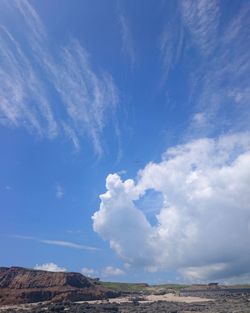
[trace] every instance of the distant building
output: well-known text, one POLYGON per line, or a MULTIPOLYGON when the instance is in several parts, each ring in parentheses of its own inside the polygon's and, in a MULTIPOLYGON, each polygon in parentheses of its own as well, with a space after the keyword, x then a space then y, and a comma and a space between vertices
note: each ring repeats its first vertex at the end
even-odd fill
POLYGON ((209 283, 208 286, 211 288, 217 287, 218 285, 218 283, 212 282, 213 283, 209 283))

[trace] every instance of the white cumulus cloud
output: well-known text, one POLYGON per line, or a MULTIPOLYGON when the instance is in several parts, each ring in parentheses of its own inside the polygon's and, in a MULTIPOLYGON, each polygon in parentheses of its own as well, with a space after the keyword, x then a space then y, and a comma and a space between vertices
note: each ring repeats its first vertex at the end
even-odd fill
POLYGON ((54 272, 63 272, 67 271, 66 268, 58 266, 57 264, 50 262, 52 263, 45 263, 40 265, 36 264, 36 267, 35 265, 34 269, 39 270, 54 272))
POLYGON ((101 202, 99 210, 93 215, 93 228, 101 237, 109 242, 111 247, 126 264, 157 270, 177 270, 187 277, 198 280, 215 279, 224 279, 249 273, 250 251, 250 159, 250 133, 238 133, 230 135, 225 135, 215 139, 205 138, 193 141, 168 149, 164 154, 160 163, 151 162, 143 169, 139 171, 136 180, 129 179, 123 182, 118 174, 109 174, 106 180, 106 193, 100 196, 101 202), (163 206, 154 214, 157 222, 153 224, 148 220, 142 207, 136 205, 148 190, 153 190, 162 194, 163 200, 163 206))
POLYGON ((98 275, 98 271, 95 270, 91 268, 83 267, 81 270, 81 272, 83 275, 91 277, 96 276, 98 275))
POLYGON ((111 276, 118 276, 123 275, 125 274, 124 270, 121 269, 116 267, 110 266, 108 266, 104 268, 102 272, 102 276, 104 277, 111 276))
POLYGON ((56 197, 59 199, 63 198, 65 193, 64 188, 60 185, 58 184, 56 187, 56 197))

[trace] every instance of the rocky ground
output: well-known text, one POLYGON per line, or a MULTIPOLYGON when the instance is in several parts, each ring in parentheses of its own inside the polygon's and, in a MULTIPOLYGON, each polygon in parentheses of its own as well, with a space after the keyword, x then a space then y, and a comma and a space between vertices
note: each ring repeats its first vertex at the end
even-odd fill
POLYGON ((162 285, 150 286, 146 284, 137 284, 106 282, 101 282, 96 279, 91 279, 78 273, 53 273, 33 270, 16 267, 6 268, 1 267, 0 270, 0 313, 35 313, 52 312, 87 313, 98 313, 102 312, 111 313, 117 312, 124 313, 136 312, 153 313, 182 313, 204 312, 211 313, 250 313, 250 286, 222 286, 198 285, 185 286, 183 285, 162 285))
POLYGON ((198 302, 192 302, 190 303, 182 302, 164 301, 160 300, 151 302, 143 301, 145 299, 137 297, 131 298, 130 301, 117 303, 106 300, 101 303, 86 302, 82 303, 66 302, 68 301, 57 303, 41 303, 16 307, 1 307, 0 312, 11 313, 35 313, 52 312, 87 313, 102 313, 100 312, 113 313, 117 312, 126 313, 135 313, 139 312, 150 313, 192 313, 196 312, 217 313, 250 313, 250 299, 247 295, 241 294, 243 295, 230 295, 217 297, 217 299, 200 301, 200 297, 198 302))

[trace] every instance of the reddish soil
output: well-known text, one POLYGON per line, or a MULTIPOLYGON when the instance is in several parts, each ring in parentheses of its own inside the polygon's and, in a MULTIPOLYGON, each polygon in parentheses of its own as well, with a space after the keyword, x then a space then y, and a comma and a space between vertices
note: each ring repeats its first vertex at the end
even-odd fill
POLYGON ((118 296, 115 293, 102 287, 97 281, 86 277, 79 273, 50 272, 44 271, 27 269, 18 267, 14 267, 8 268, 4 267, 0 267, 0 305, 15 304, 48 301, 61 301, 65 300, 76 301, 103 299, 118 296))

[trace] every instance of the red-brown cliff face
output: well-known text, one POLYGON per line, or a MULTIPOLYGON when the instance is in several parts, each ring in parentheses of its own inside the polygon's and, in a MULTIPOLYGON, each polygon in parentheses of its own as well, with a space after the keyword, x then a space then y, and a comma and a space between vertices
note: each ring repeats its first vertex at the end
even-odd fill
POLYGON ((34 270, 17 267, 5 268, 7 267, 0 267, 0 305, 9 304, 14 304, 34 302, 45 301, 60 301, 67 300, 76 301, 98 299, 102 299, 108 297, 116 296, 114 293, 104 288, 96 281, 86 277, 79 273, 51 272, 38 270, 34 270))

